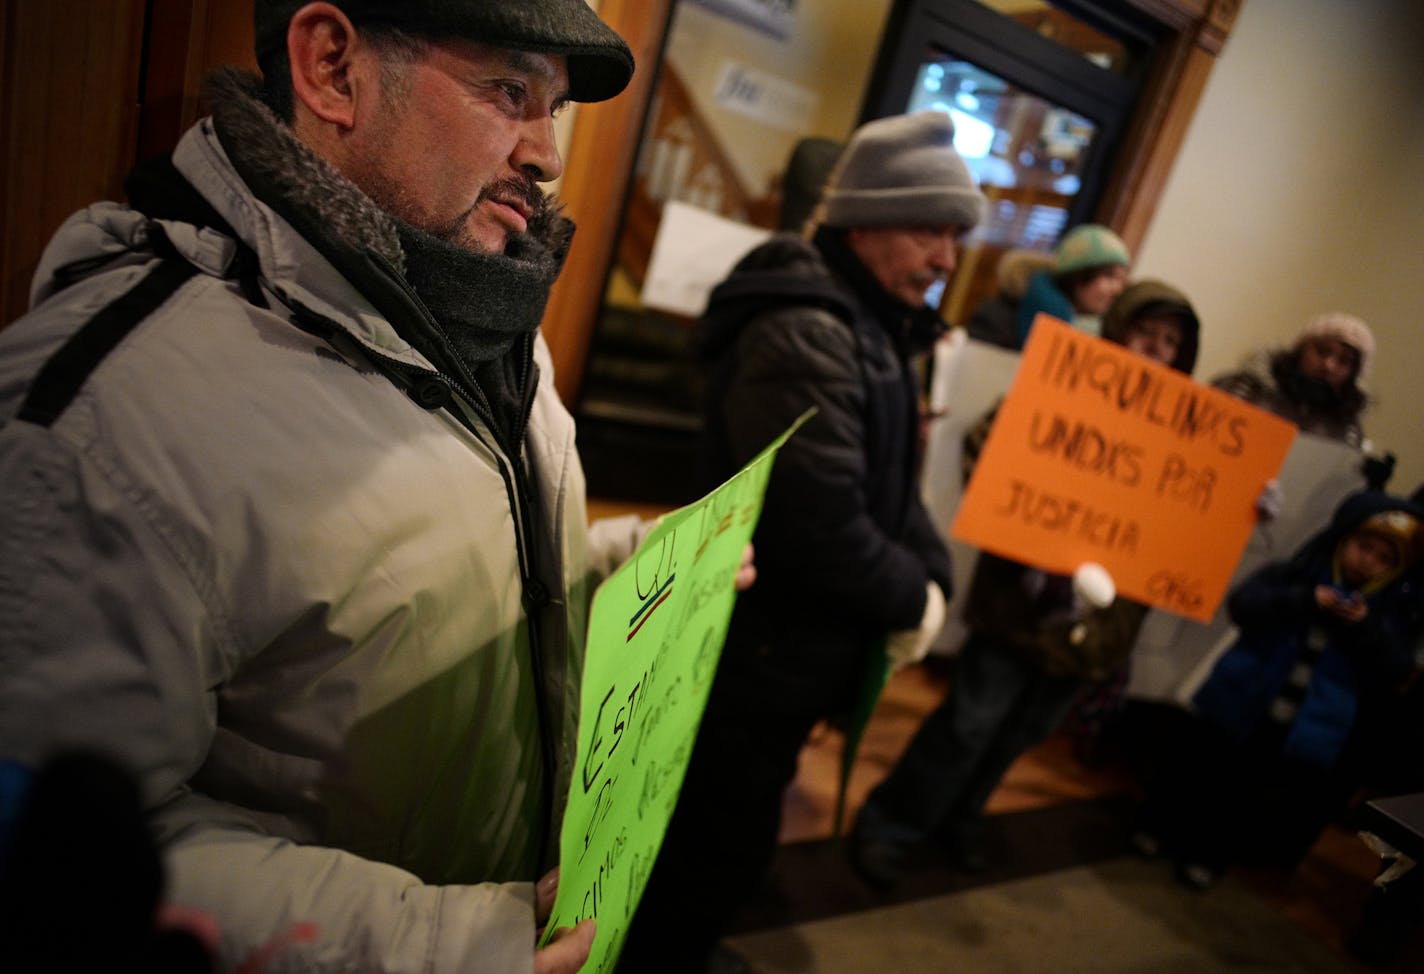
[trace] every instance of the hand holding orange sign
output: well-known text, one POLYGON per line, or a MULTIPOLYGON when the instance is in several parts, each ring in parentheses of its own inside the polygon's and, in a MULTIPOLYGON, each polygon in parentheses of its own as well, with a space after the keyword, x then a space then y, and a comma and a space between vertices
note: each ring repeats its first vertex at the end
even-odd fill
POLYGON ((1125 596, 1204 622, 1215 612, 1255 522, 1255 501, 1265 483, 1275 476, 1296 434, 1291 424, 1128 351, 1042 315, 1034 324, 1013 384, 1001 407, 954 520, 953 535, 968 544, 1066 576, 1085 561, 1104 564, 1125 596))

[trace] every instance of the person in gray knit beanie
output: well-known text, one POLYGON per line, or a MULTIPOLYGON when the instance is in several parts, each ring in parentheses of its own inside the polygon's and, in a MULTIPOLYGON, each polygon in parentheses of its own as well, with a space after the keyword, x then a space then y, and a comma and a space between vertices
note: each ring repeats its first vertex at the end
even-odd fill
POLYGON ((931 112, 879 119, 859 127, 837 159, 804 234, 778 233, 748 253, 712 292, 696 333, 707 380, 699 465, 705 484, 721 483, 810 406, 818 411, 781 449, 754 539, 758 582, 738 599, 678 802, 625 944, 618 974, 656 974, 735 969, 738 962, 719 941, 736 906, 762 883, 776 842, 784 793, 795 773, 796 758, 815 725, 849 714, 871 662, 882 657, 896 666, 923 657, 943 623, 952 587, 949 552, 920 497, 918 475, 926 422, 921 407, 915 362, 946 330, 934 294, 956 269, 960 240, 981 218, 986 203, 952 144, 953 126, 946 114, 931 112))
POLYGON ((987 204, 963 159, 953 146, 954 126, 948 114, 936 110, 878 119, 864 124, 855 132, 830 175, 815 222, 836 228, 945 225, 970 230, 982 220, 987 204))

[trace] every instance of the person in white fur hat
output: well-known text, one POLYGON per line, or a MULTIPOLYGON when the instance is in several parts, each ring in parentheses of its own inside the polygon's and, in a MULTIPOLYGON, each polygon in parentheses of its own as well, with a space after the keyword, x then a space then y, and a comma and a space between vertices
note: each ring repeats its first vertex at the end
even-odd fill
POLYGON ((1288 349, 1255 353, 1240 370, 1217 377, 1211 384, 1294 423, 1302 431, 1360 446, 1364 438, 1360 417, 1370 401, 1361 384, 1368 373, 1376 342, 1367 324, 1355 315, 1336 311, 1319 314, 1309 320, 1288 349))

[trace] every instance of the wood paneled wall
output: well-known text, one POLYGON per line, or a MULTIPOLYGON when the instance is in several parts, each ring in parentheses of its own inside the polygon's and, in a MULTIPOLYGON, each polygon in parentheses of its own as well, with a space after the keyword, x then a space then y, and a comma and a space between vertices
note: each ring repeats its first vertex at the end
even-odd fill
POLYGON ((0 241, 0 325, 9 323, 26 310, 31 279, 46 242, 67 216, 96 200, 123 200, 122 180, 137 160, 170 151, 183 131, 201 115, 201 79, 211 67, 226 63, 252 65, 252 0, 12 0, 5 0, 0 21, 0 129, 5 134, 0 160, 0 209, 4 220, 0 241))
POLYGON ((255 69, 252 0, 153 0, 139 145, 139 158, 150 158, 171 150, 182 133, 207 112, 201 97, 202 80, 211 68, 228 63, 255 69))
POLYGON ((4 215, 0 238, 0 322, 9 323, 27 307, 30 282, 44 246, 57 227, 72 213, 95 200, 120 198, 123 178, 134 162, 138 134, 140 77, 145 5, 143 0, 6 0, 0 32, 0 92, 0 128, 5 135, 0 162, 0 211, 4 215))

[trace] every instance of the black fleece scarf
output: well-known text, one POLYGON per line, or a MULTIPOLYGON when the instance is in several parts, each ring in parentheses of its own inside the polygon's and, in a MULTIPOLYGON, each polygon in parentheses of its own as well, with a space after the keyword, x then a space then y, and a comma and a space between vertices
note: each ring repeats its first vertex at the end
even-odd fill
POLYGON ((227 68, 210 76, 207 91, 219 140, 252 191, 287 220, 384 313, 392 304, 388 283, 375 279, 372 268, 386 266, 420 299, 431 320, 422 324, 407 314, 387 313, 397 332, 441 370, 475 386, 486 397, 499 427, 508 434, 534 373, 528 362, 530 341, 542 318, 550 289, 560 270, 573 234, 573 222, 562 216, 557 201, 547 199, 531 218, 527 232, 511 237, 504 254, 478 253, 459 248, 394 218, 304 144, 260 100, 260 81, 255 75, 227 68))
POLYGON ((530 221, 530 232, 512 237, 504 254, 476 253, 454 245, 403 222, 397 221, 400 242, 406 257, 405 278, 444 331, 450 346, 484 393, 497 426, 506 437, 518 432, 531 374, 528 344, 519 340, 531 337, 541 322, 549 291, 559 271, 567 249, 567 236, 553 248, 546 241, 549 221, 562 219, 542 209, 530 221))
POLYGON ((504 254, 476 253, 452 244, 401 221, 396 221, 400 244, 406 258, 405 277, 435 319, 443 326, 457 351, 467 364, 483 363, 506 355, 520 336, 532 334, 541 321, 550 289, 559 272, 567 249, 567 239, 549 242, 550 223, 561 219, 545 211, 531 219, 529 232, 512 237, 504 254))

